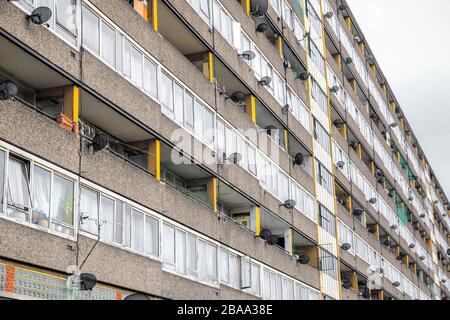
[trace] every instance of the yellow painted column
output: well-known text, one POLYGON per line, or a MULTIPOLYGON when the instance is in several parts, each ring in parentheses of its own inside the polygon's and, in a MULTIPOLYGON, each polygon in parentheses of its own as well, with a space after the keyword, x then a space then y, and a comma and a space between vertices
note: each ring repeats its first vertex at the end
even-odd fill
POLYGON ((376 72, 377 68, 376 70, 376 64, 371 64, 370 67, 371 70, 373 75, 376 76, 377 70, 376 72))
POLYGON ((358 144, 357 148, 357 152, 359 159, 362 159, 362 148, 361 144, 358 144))
POLYGON ((350 16, 346 17, 345 19, 347 26, 348 30, 351 31, 351 20, 350 16))
POLYGON ((161 169, 160 164, 161 158, 160 147, 160 141, 156 139, 154 139, 149 141, 148 150, 148 171, 155 175, 156 180, 160 181, 161 179, 161 169))
POLYGON ((405 260, 405 264, 408 269, 409 269, 410 261, 410 259, 408 255, 407 255, 405 260))
POLYGON ((393 101, 391 101, 390 104, 391 108, 394 113, 396 112, 396 103, 393 101))
POLYGON ((361 42, 359 45, 360 50, 361 48, 362 53, 366 52, 365 51, 365 46, 364 42, 361 42))
POLYGON ((385 96, 387 97, 387 88, 386 84, 382 84, 381 87, 383 91, 385 96))
POLYGON ((207 195, 209 203, 213 211, 215 212, 219 211, 217 209, 217 178, 215 177, 213 177, 207 181, 207 195))
POLYGON ((283 56, 283 40, 281 36, 279 35, 277 38, 277 44, 280 58, 283 59, 284 59, 283 56))
POLYGON ((213 83, 214 77, 213 57, 213 56, 212 52, 208 52, 204 54, 203 59, 202 70, 204 75, 208 78, 211 83, 213 83))
POLYGON ((287 154, 288 152, 288 130, 286 129, 284 129, 284 136, 285 150, 287 154))
POLYGON ((355 94, 357 90, 357 86, 356 79, 352 79, 351 82, 352 87, 354 91, 355 94))
POLYGON ((252 122, 256 124, 256 106, 255 97, 252 95, 248 95, 246 99, 246 107, 245 109, 246 113, 250 118, 252 122))
POLYGON ((359 291, 358 280, 357 273, 355 272, 353 272, 352 279, 352 289, 356 291, 357 292, 359 291))
POLYGON ((379 241, 380 239, 380 229, 378 224, 375 225, 376 230, 375 237, 376 235, 376 240, 379 241))
POLYGON ((150 0, 148 1, 152 1, 152 11, 151 22, 154 30, 157 31, 158 31, 158 4, 157 0, 150 0))
POLYGON ((341 57, 342 56, 338 53, 339 54, 334 54, 333 57, 335 61, 339 68, 339 70, 342 70, 341 57))
POLYGON ((256 207, 255 210, 255 232, 256 236, 259 236, 261 231, 261 222, 260 211, 260 207, 256 207))
POLYGON ((347 125, 345 122, 341 127, 341 133, 344 138, 345 141, 347 141, 347 125))
POLYGON ((75 85, 71 86, 66 86, 64 89, 64 99, 63 114, 65 117, 65 119, 61 119, 66 123, 60 123, 60 127, 61 126, 74 133, 78 134, 79 107, 79 88, 75 85))
POLYGON ((380 300, 384 300, 384 291, 382 290, 381 289, 378 293, 378 299, 380 300))
POLYGON ((371 166, 372 176, 375 176, 375 165, 374 161, 371 161, 371 166))
POLYGON ((250 16, 250 0, 241 0, 241 4, 247 16, 250 16))

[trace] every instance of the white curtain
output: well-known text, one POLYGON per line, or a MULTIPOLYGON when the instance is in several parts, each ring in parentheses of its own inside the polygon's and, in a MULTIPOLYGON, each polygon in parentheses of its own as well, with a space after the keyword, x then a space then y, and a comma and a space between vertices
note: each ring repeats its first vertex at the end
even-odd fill
POLYGON ((119 244, 123 244, 123 240, 124 222, 124 203, 121 201, 117 201, 116 199, 115 215, 114 224, 114 241, 119 244))
POLYGON ((10 157, 9 162, 8 185, 8 201, 10 204, 20 206, 25 208, 29 208, 30 198, 28 185, 29 181, 27 169, 25 163, 19 160, 10 157))
POLYGON ((135 83, 140 89, 142 86, 143 76, 143 54, 133 46, 132 45, 131 57, 132 55, 131 66, 131 79, 133 83, 135 83))
POLYGON ((196 277, 197 275, 197 252, 196 237, 190 234, 187 234, 186 258, 187 273, 188 275, 196 277))
POLYGON ((113 242, 114 238, 113 236, 114 230, 114 216, 115 204, 114 200, 103 196, 101 196, 100 213, 100 235, 102 239, 113 242))
POLYGON ((81 187, 81 189, 80 215, 81 213, 84 217, 88 216, 89 220, 85 219, 81 225, 82 230, 98 235, 98 227, 96 221, 98 221, 98 193, 81 187))
POLYGON ((151 95, 153 97, 157 98, 157 69, 154 63, 149 60, 150 59, 144 58, 144 72, 143 87, 144 91, 151 95))
POLYGON ((207 273, 210 281, 213 281, 217 280, 217 247, 216 247, 212 245, 208 244, 206 245, 207 259, 207 273))
POLYGON ((144 249, 145 253, 151 255, 155 256, 159 256, 159 221, 147 215, 145 215, 145 240, 144 249))
POLYGON ((36 224, 43 226, 49 227, 48 223, 50 212, 50 196, 51 176, 51 172, 50 172, 39 167, 35 167, 34 171, 33 184, 33 194, 32 198, 33 210, 33 215, 32 222, 36 224))
POLYGON ((178 273, 185 274, 186 268, 186 263, 185 265, 186 259, 185 260, 186 247, 186 236, 185 232, 178 230, 176 230, 176 270, 178 273))
POLYGON ((173 270, 175 266, 175 229, 172 227, 168 225, 164 224, 163 227, 162 245, 163 245, 162 249, 162 253, 163 261, 165 262, 164 266, 169 269, 173 270))
POLYGON ((82 23, 83 44, 88 48, 98 54, 99 52, 99 18, 93 14, 90 10, 86 9, 83 5, 82 11, 83 19, 82 17, 83 25, 82 23))
POLYGON ((101 56, 106 62, 112 66, 114 66, 115 54, 115 33, 114 29, 113 29, 103 22, 101 22, 101 56))
POLYGON ((207 264, 206 260, 207 260, 206 248, 206 244, 205 242, 200 240, 199 242, 198 240, 198 279, 201 281, 207 281, 207 264))
POLYGON ((0 212, 2 212, 3 208, 4 191, 4 187, 5 169, 5 152, 0 150, 0 212))
POLYGON ((143 251, 144 233, 144 217, 142 213, 132 209, 131 231, 131 248, 138 251, 142 252, 143 251))
POLYGON ((238 284, 238 279, 237 260, 237 256, 232 254, 229 254, 229 258, 230 274, 230 282, 229 282, 232 287, 237 288, 238 284))
POLYGON ((51 213, 53 220, 67 225, 73 225, 73 213, 74 189, 73 182, 56 175, 55 174, 53 183, 51 213))
POLYGON ((229 256, 228 252, 221 250, 220 249, 219 255, 220 281, 226 284, 228 284, 230 282, 229 267, 229 262, 228 260, 229 256))

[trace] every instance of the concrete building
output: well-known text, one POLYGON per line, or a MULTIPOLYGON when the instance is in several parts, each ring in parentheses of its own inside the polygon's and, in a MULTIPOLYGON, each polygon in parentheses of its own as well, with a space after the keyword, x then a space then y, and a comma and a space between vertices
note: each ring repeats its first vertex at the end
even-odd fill
POLYGON ((0 0, 0 297, 18 299, 123 299, 133 292, 164 299, 369 299, 373 300, 446 299, 449 295, 449 203, 365 38, 345 0, 188 0, 46 0, 0 0), (80 290, 79 275, 94 274, 98 283, 92 291, 80 290))

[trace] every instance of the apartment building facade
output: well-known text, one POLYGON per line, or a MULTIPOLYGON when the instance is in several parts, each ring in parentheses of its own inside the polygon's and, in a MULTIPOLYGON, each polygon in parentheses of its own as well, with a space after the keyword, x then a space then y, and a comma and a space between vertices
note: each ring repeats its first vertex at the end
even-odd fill
POLYGON ((121 300, 136 292, 155 299, 417 300, 446 300, 450 293, 449 202, 347 3, 341 0, 54 0, 0 0, 0 297, 9 299, 92 299, 121 300), (92 290, 82 290, 73 274, 93 274, 98 282, 92 290))

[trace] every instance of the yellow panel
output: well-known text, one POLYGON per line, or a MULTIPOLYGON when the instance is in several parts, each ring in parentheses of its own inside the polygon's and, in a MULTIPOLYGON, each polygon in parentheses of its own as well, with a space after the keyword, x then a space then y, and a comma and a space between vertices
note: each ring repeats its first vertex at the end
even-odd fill
POLYGON ((136 12, 137 11, 144 19, 144 20, 148 21, 149 15, 147 3, 143 1, 133 1, 133 5, 136 12))
POLYGON ((241 4, 247 16, 251 15, 250 14, 250 0, 241 0, 241 4))
POLYGON ((153 173, 156 179, 156 180, 160 181, 161 176, 160 163, 160 141, 155 139, 150 141, 149 140, 148 151, 148 170, 152 173, 153 173))
POLYGON ((250 117, 252 122, 256 124, 256 112, 255 97, 252 95, 248 95, 246 99, 246 114, 250 117))
POLYGON ((260 235, 261 227, 260 211, 260 207, 256 207, 255 210, 256 210, 255 217, 255 232, 256 236, 258 236, 260 235))
POLYGON ((280 36, 278 36, 277 41, 279 53, 281 59, 283 59, 283 46, 282 37, 280 36))
POLYGON ((217 179, 216 177, 212 177, 207 183, 207 192, 208 198, 210 205, 214 212, 217 212, 217 179))
POLYGON ((158 9, 157 0, 152 0, 153 2, 152 9, 152 21, 153 27, 155 31, 158 31, 158 9))

